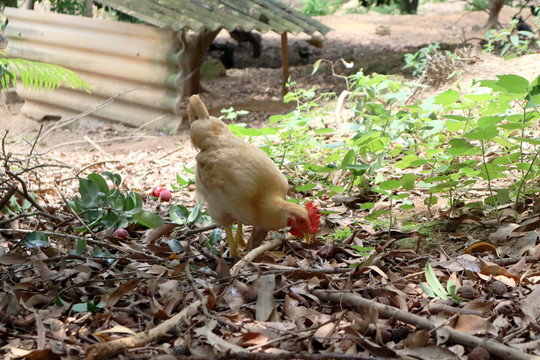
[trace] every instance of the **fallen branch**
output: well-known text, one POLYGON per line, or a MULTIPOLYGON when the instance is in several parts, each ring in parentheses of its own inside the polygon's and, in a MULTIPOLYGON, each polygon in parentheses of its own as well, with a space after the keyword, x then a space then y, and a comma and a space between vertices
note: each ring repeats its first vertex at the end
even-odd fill
MULTIPOLYGON (((374 301, 363 298, 357 294, 349 293, 332 293, 322 290, 313 290, 312 294, 322 300, 335 302, 341 304, 351 305, 356 307, 371 308, 375 308, 381 317, 399 320, 421 329, 433 330, 437 327, 434 322, 427 319, 396 308, 378 303, 374 301)), ((501 359, 524 360, 540 360, 540 357, 526 353, 515 348, 510 347, 490 339, 481 338, 458 331, 446 325, 439 328, 446 332, 453 341, 464 346, 472 348, 477 347, 483 347, 491 354, 501 359)))
POLYGON ((281 245, 283 240, 280 238, 267 243, 252 250, 234 265, 231 270, 231 276, 236 276, 242 268, 244 268, 246 265, 265 252, 278 247, 281 245))
POLYGON ((427 308, 430 313, 444 313, 453 315, 457 314, 462 315, 462 314, 475 315, 481 317, 486 317, 486 315, 480 311, 461 308, 451 306, 438 303, 430 303, 427 308))
POLYGON ((98 360, 107 358, 121 353, 128 349, 133 348, 140 347, 159 340, 167 335, 171 332, 185 320, 196 313, 199 307, 202 303, 201 300, 196 300, 187 307, 186 307, 179 313, 150 330, 137 333, 137 334, 131 337, 124 338, 104 343, 96 344, 89 347, 86 352, 86 360, 98 360))
POLYGON ((218 228, 218 225, 214 224, 212 224, 207 226, 193 229, 188 230, 180 234, 179 235, 179 239, 184 239, 192 235, 203 232, 211 230, 218 228))
POLYGON ((304 352, 295 352, 284 351, 277 353, 266 353, 232 352, 228 353, 223 356, 219 357, 219 359, 255 360, 283 360, 294 359, 317 360, 329 360, 333 359, 340 360, 382 360, 386 358, 367 356, 363 356, 356 354, 352 355, 332 352, 328 353, 317 353, 319 354, 304 352))

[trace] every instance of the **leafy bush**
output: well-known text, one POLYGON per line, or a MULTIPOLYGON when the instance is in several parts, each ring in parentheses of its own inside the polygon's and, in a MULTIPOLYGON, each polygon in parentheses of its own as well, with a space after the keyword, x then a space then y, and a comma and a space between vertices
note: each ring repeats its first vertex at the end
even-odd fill
MULTIPOLYGON (((79 177, 79 195, 69 204, 73 211, 78 214, 83 219, 88 222, 87 226, 91 229, 100 230, 111 228, 115 229, 124 228, 134 223, 140 224, 149 228, 154 228, 164 223, 159 215, 142 209, 143 204, 141 194, 131 190, 124 193, 120 190, 121 178, 119 174, 113 174, 109 172, 105 172, 102 174, 112 182, 111 188, 104 177, 96 173, 92 173, 86 179, 79 177)), ((77 229, 84 232, 84 227, 77 229)))
POLYGON ((540 45, 540 41, 536 38, 535 34, 528 31, 515 31, 519 20, 515 19, 511 21, 510 28, 503 28, 498 30, 492 29, 485 33, 485 37, 488 41, 484 46, 484 51, 487 53, 493 53, 499 56, 506 56, 506 59, 517 56, 521 56, 530 53, 534 45, 540 45))

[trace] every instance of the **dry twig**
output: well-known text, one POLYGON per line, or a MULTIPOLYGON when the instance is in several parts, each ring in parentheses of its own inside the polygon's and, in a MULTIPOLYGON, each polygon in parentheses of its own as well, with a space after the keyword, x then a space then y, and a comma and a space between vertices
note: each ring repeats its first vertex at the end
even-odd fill
POLYGON ((160 324, 154 328, 147 331, 140 332, 133 336, 112 341, 93 345, 88 348, 86 354, 86 360, 95 360, 104 359, 123 352, 127 349, 141 347, 149 343, 157 341, 172 332, 174 328, 178 326, 184 321, 195 314, 203 302, 200 300, 196 300, 176 315, 160 324))
POLYGON ((263 245, 256 248, 251 251, 235 264, 231 269, 231 276, 237 276, 240 271, 243 268, 249 263, 253 261, 257 257, 265 252, 278 247, 281 245, 283 240, 281 239, 276 239, 263 245))
MULTIPOLYGON (((376 309, 382 317, 396 319, 412 325, 420 329, 433 330, 436 328, 435 323, 427 319, 393 307, 378 303, 374 301, 363 298, 359 295, 351 293, 332 293, 322 290, 313 290, 313 294, 322 300, 369 309, 370 307, 376 309)), ((528 354, 520 350, 500 343, 493 340, 481 338, 458 331, 446 325, 439 328, 446 332, 453 341, 464 346, 471 347, 483 347, 491 354, 497 357, 505 359, 522 360, 540 360, 540 357, 528 354)))

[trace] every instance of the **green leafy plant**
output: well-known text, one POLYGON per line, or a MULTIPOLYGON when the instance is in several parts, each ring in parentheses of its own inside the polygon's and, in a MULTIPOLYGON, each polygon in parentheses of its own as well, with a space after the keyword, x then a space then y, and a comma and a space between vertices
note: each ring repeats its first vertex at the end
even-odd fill
POLYGON ((375 248, 376 247, 370 247, 353 245, 353 246, 350 247, 353 248, 356 252, 365 257, 367 257, 371 256, 375 248))
POLYGON ((496 54, 499 56, 505 56, 506 59, 517 56, 521 56, 527 54, 531 51, 531 46, 534 42, 536 46, 540 43, 536 38, 535 34, 527 31, 522 30, 515 32, 518 21, 519 20, 515 19, 510 23, 510 28, 492 29, 486 32, 485 37, 487 41, 483 48, 483 52, 496 54))
POLYGON ((0 56, 0 83, 3 90, 7 89, 11 81, 16 87, 18 79, 16 75, 18 75, 25 89, 30 89, 34 91, 39 91, 42 89, 53 90, 59 87, 64 83, 69 87, 75 89, 82 89, 90 93, 90 85, 74 72, 60 66, 46 63, 31 61, 23 59, 15 58, 10 59, 0 56))
POLYGON ((50 245, 47 235, 41 231, 33 231, 28 234, 25 237, 22 241, 21 245, 27 248, 31 249, 45 247, 49 247, 50 245))
MULTIPOLYGON (((159 215, 142 209, 143 204, 142 199, 140 194, 131 190, 124 193, 120 190, 121 178, 119 174, 113 174, 109 172, 105 172, 102 174, 112 182, 111 188, 104 177, 96 173, 92 173, 86 179, 79 177, 79 193, 70 204, 71 209, 88 222, 87 226, 91 229, 96 230, 125 228, 131 224, 136 223, 150 228, 154 228, 163 224, 163 220, 159 215)), ((86 228, 78 228, 77 231, 84 231, 86 228)))
POLYGON ((225 115, 223 115, 219 117, 221 120, 226 119, 230 121, 230 122, 234 124, 236 120, 239 116, 246 115, 250 112, 249 111, 243 110, 236 110, 232 107, 229 108, 225 109, 221 109, 221 113, 225 115))
POLYGON ((417 76, 421 75, 426 69, 428 65, 430 59, 433 57, 434 53, 440 49, 440 43, 434 43, 422 48, 415 53, 408 53, 404 55, 405 66, 401 69, 412 69, 412 75, 417 76))
POLYGON ((438 279, 436 275, 429 262, 426 262, 425 269, 425 275, 427 283, 420 283, 421 288, 424 293, 428 296, 433 298, 438 297, 444 300, 448 300, 452 298, 459 303, 463 300, 457 295, 457 284, 452 280, 448 278, 446 290, 443 286, 438 279))
POLYGON ((186 174, 188 174, 188 178, 187 179, 179 173, 176 173, 176 180, 179 186, 172 184, 171 185, 173 189, 181 189, 189 186, 190 185, 195 183, 194 172, 194 171, 188 168, 187 168, 184 164, 183 169, 186 174))
POLYGON ((406 210, 415 207, 408 197, 417 189, 428 192, 424 201, 431 215, 435 204, 449 208, 457 206, 474 207, 486 206, 497 214, 497 206, 513 202, 516 209, 523 205, 523 199, 536 193, 540 186, 536 181, 540 168, 538 158, 540 142, 535 136, 534 130, 539 118, 538 108, 540 87, 537 79, 531 83, 517 75, 505 75, 494 81, 480 81, 474 86, 465 90, 448 90, 413 104, 404 105, 413 89, 408 85, 384 75, 367 76, 361 71, 346 78, 347 90, 341 97, 351 116, 343 123, 327 123, 331 109, 320 106, 321 99, 332 98, 333 94, 317 94, 316 88, 298 89, 292 80, 289 84, 289 92, 284 100, 297 103, 295 109, 289 114, 271 116, 269 127, 261 129, 248 129, 238 125, 230 125, 231 131, 256 143, 284 170, 293 171, 296 175, 290 181, 300 180, 295 188, 298 193, 312 197, 331 196, 342 193, 353 194, 362 198, 361 208, 370 212, 364 219, 386 229, 398 224, 391 211, 397 209, 406 210), (470 201, 470 191, 477 186, 486 187, 488 196, 470 201), (374 209, 375 200, 382 199, 388 200, 390 208, 374 209), (508 187, 494 187, 496 179, 507 179, 508 187))
POLYGON ((301 12, 307 15, 312 16, 316 16, 327 15, 331 14, 337 10, 342 3, 342 1, 313 0, 303 0, 301 12))

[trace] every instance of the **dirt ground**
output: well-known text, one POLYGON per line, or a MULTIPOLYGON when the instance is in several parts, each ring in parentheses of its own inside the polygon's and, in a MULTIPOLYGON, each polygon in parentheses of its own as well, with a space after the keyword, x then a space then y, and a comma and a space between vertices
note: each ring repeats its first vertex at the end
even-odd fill
MULTIPOLYGON (((324 63, 315 75, 311 75, 313 63, 318 59, 326 59, 337 64, 333 70, 340 75, 352 74, 362 68, 366 72, 401 73, 404 53, 413 52, 429 43, 458 44, 467 39, 483 37, 487 14, 482 12, 464 12, 464 1, 431 4, 421 4, 418 15, 383 15, 373 12, 366 14, 346 14, 342 12, 318 19, 334 29, 327 35, 324 48, 320 49, 311 48, 312 53, 308 59, 301 59, 295 49, 309 37, 304 34, 289 37, 289 48, 291 59, 291 78, 302 88, 309 88, 315 85, 320 92, 333 92, 337 94, 346 89, 346 81, 333 75, 329 65, 324 63), (382 36, 376 34, 376 28, 382 25, 390 28, 390 35, 382 36), (338 59, 343 59, 354 64, 352 69, 345 69, 338 59)), ((19 150, 29 149, 41 125, 44 127, 34 150, 65 161, 77 169, 94 161, 113 159, 126 163, 142 162, 141 169, 148 168, 156 159, 169 158, 172 166, 167 167, 160 163, 158 175, 173 180, 178 162, 188 163, 193 161, 193 152, 183 126, 176 135, 157 130, 128 128, 120 124, 91 123, 84 119, 65 127, 59 127, 60 123, 48 122, 42 124, 16 112, 9 113, 3 110, 0 114, 0 128, 9 130, 6 142, 8 146, 16 145, 19 150)), ((280 38, 277 34, 263 34, 263 56, 258 59, 251 59, 249 46, 239 45, 235 54, 238 68, 229 69, 225 78, 204 82, 203 86, 207 89, 205 100, 215 115, 219 113, 219 109, 233 106, 247 109, 251 112, 240 120, 259 127, 270 115, 288 112, 292 107, 281 102, 281 61, 280 38)), ((514 73, 519 74, 531 80, 539 74, 540 54, 530 55, 508 61, 497 57, 484 55, 480 51, 479 58, 473 63, 468 65, 458 80, 463 87, 474 78, 494 78, 496 74, 514 73)), ((502 24, 508 24, 517 9, 504 7, 500 19, 502 24)), ((457 84, 455 83, 445 83, 424 93, 429 94, 457 84)), ((147 173, 145 182, 137 185, 145 188, 156 181, 147 173)), ((226 33, 221 33, 216 41, 230 41, 226 33)))

